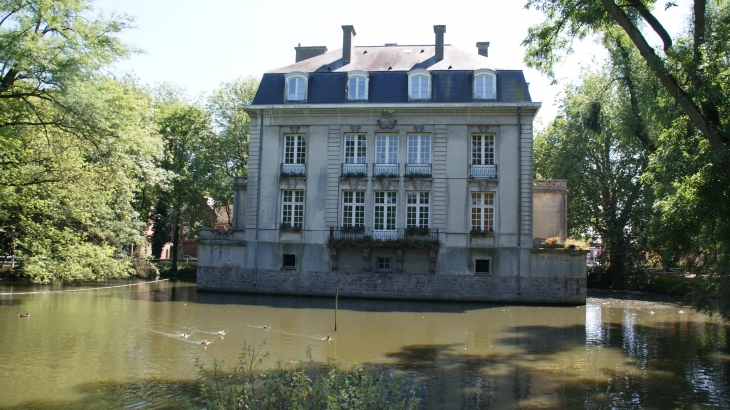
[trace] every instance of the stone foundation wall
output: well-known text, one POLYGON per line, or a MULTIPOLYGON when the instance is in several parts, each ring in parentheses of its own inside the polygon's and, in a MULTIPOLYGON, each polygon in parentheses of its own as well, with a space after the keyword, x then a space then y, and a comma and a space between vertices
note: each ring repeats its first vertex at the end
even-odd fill
POLYGON ((226 291, 253 293, 320 296, 333 296, 337 287, 341 296, 348 297, 458 301, 505 302, 584 304, 586 299, 586 278, 526 277, 520 278, 520 294, 518 294, 516 277, 505 277, 486 275, 427 275, 362 272, 302 272, 290 270, 259 270, 256 285, 253 285, 253 270, 240 268, 199 267, 197 287, 201 290, 226 291))

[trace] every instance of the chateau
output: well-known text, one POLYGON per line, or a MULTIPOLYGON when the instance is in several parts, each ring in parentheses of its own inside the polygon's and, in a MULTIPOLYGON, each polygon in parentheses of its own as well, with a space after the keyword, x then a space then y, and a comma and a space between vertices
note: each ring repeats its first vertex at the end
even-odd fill
POLYGON ((533 120, 541 104, 532 100, 522 71, 496 66, 488 55, 489 42, 477 42, 474 50, 463 50, 444 43, 445 26, 436 25, 434 45, 407 45, 355 46, 355 27, 343 26, 342 49, 327 52, 327 47, 296 47, 296 63, 265 73, 252 105, 244 107, 251 119, 248 177, 236 178, 233 229, 226 231, 202 230, 199 241, 198 289, 282 294, 333 295, 336 287, 342 296, 452 300, 584 303, 586 296, 586 251, 547 249, 539 245, 546 236, 565 236, 565 196, 568 192, 564 181, 533 181, 532 158, 533 120))

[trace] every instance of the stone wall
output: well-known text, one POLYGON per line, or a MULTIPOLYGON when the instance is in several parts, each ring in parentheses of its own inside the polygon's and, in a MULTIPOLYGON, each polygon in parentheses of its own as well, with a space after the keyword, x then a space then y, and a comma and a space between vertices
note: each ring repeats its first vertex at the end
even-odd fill
POLYGON ((541 272, 529 271, 519 278, 519 292, 517 276, 473 275, 407 274, 348 271, 333 272, 259 269, 255 286, 253 270, 248 268, 199 266, 197 287, 201 290, 225 291, 253 293, 322 296, 333 296, 337 287, 341 296, 348 297, 465 301, 584 304, 586 299, 586 283, 585 274, 579 275, 580 266, 585 272, 585 252, 575 251, 553 251, 531 255, 531 259, 540 258, 539 265, 575 273, 575 277, 565 276, 538 276, 541 272))

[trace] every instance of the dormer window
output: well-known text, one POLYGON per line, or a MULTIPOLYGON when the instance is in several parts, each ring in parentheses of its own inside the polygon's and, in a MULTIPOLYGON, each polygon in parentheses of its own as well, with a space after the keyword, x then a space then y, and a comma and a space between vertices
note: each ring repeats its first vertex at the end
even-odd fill
POLYGON ((431 73, 426 70, 420 69, 411 71, 408 73, 409 83, 408 81, 409 100, 429 100, 431 93, 431 73))
POLYGON ((347 95, 348 101, 362 101, 368 99, 368 84, 369 80, 367 71, 356 70, 348 72, 347 95))
POLYGON ((474 92, 473 96, 475 100, 492 100, 496 99, 496 74, 493 70, 487 69, 481 69, 474 72, 474 92))
POLYGON ((301 72, 292 72, 285 75, 286 83, 286 101, 307 101, 307 94, 308 74, 301 72))

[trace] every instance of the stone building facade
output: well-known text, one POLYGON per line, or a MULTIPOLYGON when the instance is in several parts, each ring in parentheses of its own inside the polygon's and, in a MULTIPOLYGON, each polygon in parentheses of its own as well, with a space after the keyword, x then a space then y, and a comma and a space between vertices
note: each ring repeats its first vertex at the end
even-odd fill
POLYGON ((586 291, 585 252, 533 248, 533 200, 532 155, 533 120, 541 104, 532 100, 522 71, 501 68, 488 57, 488 42, 480 42, 473 52, 444 44, 445 26, 434 26, 435 45, 354 46, 355 29, 343 25, 343 49, 328 52, 326 47, 296 47, 296 63, 264 74, 254 102, 245 108, 251 119, 248 177, 236 179, 233 229, 225 232, 203 231, 200 240, 198 282, 199 289, 331 296, 337 287, 343 296, 456 300, 584 303, 586 291))

